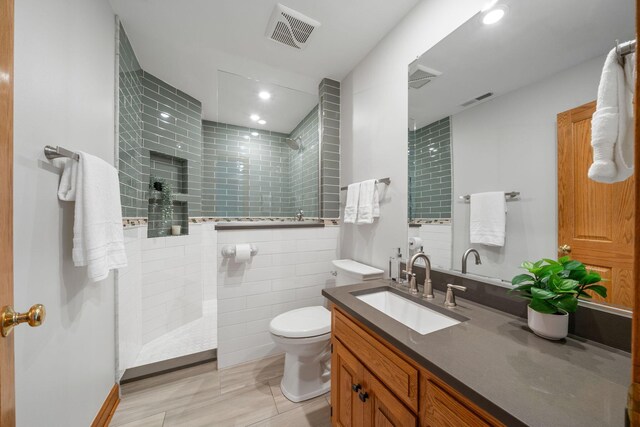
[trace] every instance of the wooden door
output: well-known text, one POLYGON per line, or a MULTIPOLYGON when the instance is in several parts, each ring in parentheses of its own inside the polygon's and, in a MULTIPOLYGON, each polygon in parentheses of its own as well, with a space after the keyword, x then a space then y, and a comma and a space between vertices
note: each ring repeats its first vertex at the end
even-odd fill
POLYGON ((625 307, 631 307, 633 299, 633 287, 632 268, 634 253, 634 176, 621 183, 611 184, 598 183, 589 179, 587 173, 592 160, 591 135, 591 118, 595 110, 595 101, 558 114, 558 241, 560 247, 567 245, 568 251, 564 252, 559 249, 559 256, 566 255, 583 262, 587 267, 599 273, 606 281, 602 283, 609 289, 605 302, 625 307))
MULTIPOLYGON (((12 203, 13 183, 12 179, 13 173, 13 39, 14 7, 13 0, 0 0, 0 307, 6 305, 13 305, 13 221, 12 217, 13 207, 12 203)), ((14 368, 13 334, 6 338, 0 337, 0 426, 6 427, 15 426, 14 368)))
POLYGON ((350 351, 343 346, 338 340, 334 339, 333 342, 332 369, 333 373, 332 378, 332 391, 331 396, 332 400, 333 418, 332 423, 334 426, 347 427, 358 427, 363 426, 363 406, 357 395, 363 390, 363 379, 364 367, 353 355, 350 351))
POLYGON ((416 416, 375 377, 369 371, 365 370, 364 373, 364 399, 364 426, 387 427, 407 427, 416 426, 417 420, 416 416))

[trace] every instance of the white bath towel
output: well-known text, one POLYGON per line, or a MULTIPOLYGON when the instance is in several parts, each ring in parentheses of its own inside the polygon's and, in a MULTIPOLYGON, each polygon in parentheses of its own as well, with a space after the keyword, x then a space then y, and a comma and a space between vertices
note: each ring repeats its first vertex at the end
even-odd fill
POLYGON ((588 172, 589 178, 597 182, 610 183, 624 181, 633 174, 633 154, 634 138, 633 115, 633 96, 635 76, 635 54, 626 55, 624 68, 618 61, 616 50, 614 49, 607 55, 598 88, 597 107, 592 119, 592 132, 593 162, 588 172))
POLYGON ((347 191, 347 195, 343 222, 352 224, 356 222, 358 210, 358 206, 360 189, 360 183, 353 183, 348 186, 347 191))
POLYGON ((110 270, 125 267, 127 262, 124 244, 118 174, 115 168, 97 157, 84 153, 79 153, 81 160, 64 159, 58 161, 64 168, 59 187, 58 195, 60 200, 75 201, 73 249, 72 256, 75 266, 87 266, 87 273, 90 280, 96 282, 106 278, 110 270))
POLYGON ((369 224, 373 223, 374 219, 380 216, 379 199, 379 195, 377 187, 377 180, 373 179, 360 182, 360 192, 358 205, 357 224, 369 224))
POLYGON ((488 192, 482 193, 472 194, 470 198, 470 243, 475 243, 500 247, 504 246, 506 229, 506 201, 504 192, 488 192))

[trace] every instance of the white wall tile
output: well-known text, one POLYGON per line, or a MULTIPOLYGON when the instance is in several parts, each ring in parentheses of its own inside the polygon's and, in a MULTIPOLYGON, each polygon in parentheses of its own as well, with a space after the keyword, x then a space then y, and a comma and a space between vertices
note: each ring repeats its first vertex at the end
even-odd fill
POLYGON ((330 273, 333 268, 331 261, 338 258, 338 243, 339 227, 301 229, 217 231, 217 283, 219 307, 218 320, 220 330, 218 344, 218 366, 222 368, 282 352, 273 344, 269 331, 270 320, 277 315, 295 308, 325 304, 325 300, 321 295, 322 288, 334 286, 335 280, 330 273), (248 262, 239 264, 222 258, 220 253, 224 245, 231 244, 254 243, 258 248, 258 254, 248 262))

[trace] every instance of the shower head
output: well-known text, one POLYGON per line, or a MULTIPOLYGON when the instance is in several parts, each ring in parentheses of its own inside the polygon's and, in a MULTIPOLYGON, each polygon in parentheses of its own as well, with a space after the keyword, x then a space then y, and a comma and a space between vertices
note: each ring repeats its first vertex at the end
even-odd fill
POLYGON ((302 142, 301 137, 298 137, 294 139, 290 138, 288 138, 285 140, 287 144, 290 148, 294 150, 298 150, 301 148, 302 142))

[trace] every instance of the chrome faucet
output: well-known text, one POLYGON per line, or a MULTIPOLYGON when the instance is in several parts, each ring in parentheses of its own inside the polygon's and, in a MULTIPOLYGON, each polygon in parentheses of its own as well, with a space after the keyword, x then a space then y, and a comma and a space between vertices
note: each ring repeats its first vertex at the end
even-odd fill
POLYGON ((407 265, 407 270, 402 272, 407 275, 409 282, 409 292, 414 295, 418 294, 418 289, 415 277, 416 275, 412 271, 416 260, 420 258, 424 259, 425 263, 425 278, 423 295, 422 296, 427 299, 433 299, 434 297, 433 293, 432 282, 430 278, 431 268, 430 260, 425 253, 419 252, 412 256, 407 265))
POLYGON ((472 248, 468 248, 464 253, 462 257, 462 273, 465 274, 467 273, 467 259, 470 254, 473 253, 475 257, 475 264, 478 265, 482 264, 480 256, 477 250, 472 248))
POLYGON ((298 209, 300 210, 295 215, 298 221, 303 221, 304 213, 302 209, 298 209))

